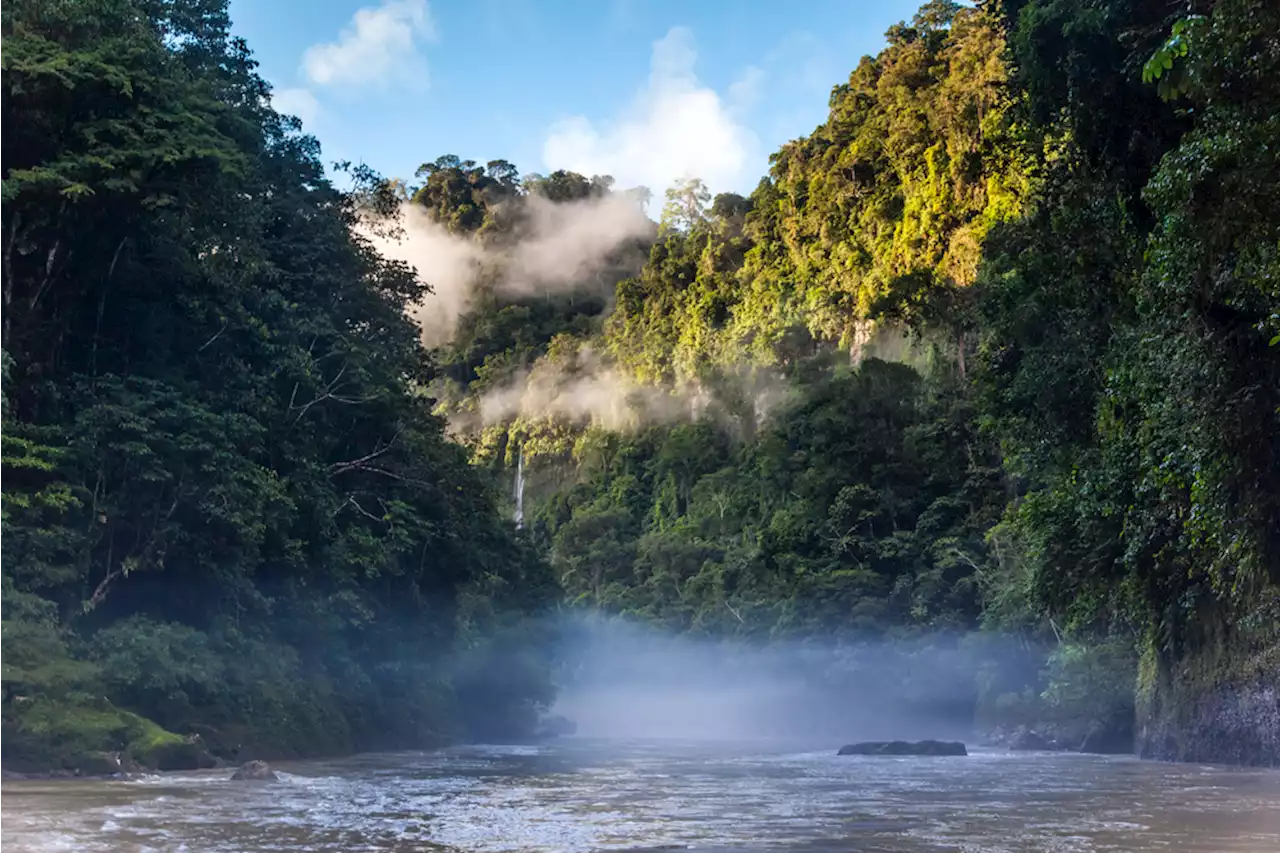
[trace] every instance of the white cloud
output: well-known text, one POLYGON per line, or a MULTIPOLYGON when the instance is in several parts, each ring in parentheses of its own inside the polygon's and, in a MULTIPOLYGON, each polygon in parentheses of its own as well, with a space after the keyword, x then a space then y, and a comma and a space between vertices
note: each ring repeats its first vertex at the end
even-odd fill
POLYGON ((279 113, 295 116, 303 122, 304 127, 309 127, 317 120, 321 112, 321 108, 315 96, 308 90, 304 88, 284 88, 274 90, 271 94, 272 107, 279 113))
POLYGON ((310 46, 303 55, 302 70, 311 82, 318 85, 382 84, 390 82, 426 81, 426 63, 418 52, 419 42, 434 39, 435 32, 426 0, 385 0, 381 6, 362 8, 355 13, 350 24, 343 30, 337 42, 310 46))
MULTIPOLYGON (((715 191, 742 189, 751 176, 744 173, 758 161, 754 155, 759 143, 752 131, 738 122, 729 104, 715 91, 700 84, 693 70, 697 55, 693 35, 687 28, 675 27, 653 45, 649 81, 618 116, 599 127, 582 115, 554 124, 544 144, 543 158, 548 169, 564 168, 586 174, 611 174, 621 186, 646 185, 658 195, 675 181, 688 177, 700 177, 715 191)), ((740 89, 743 96, 760 82, 758 72, 740 89)))

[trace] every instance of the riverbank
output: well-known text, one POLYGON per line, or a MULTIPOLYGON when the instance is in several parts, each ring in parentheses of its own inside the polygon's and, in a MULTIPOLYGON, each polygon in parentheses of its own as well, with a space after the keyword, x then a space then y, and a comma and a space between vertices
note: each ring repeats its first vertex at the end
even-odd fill
MULTIPOLYGON (((373 749, 338 748, 320 743, 310 752, 254 741, 247 725, 225 730, 203 725, 200 731, 182 734, 169 731, 147 718, 100 699, 92 703, 79 703, 32 700, 13 703, 5 711, 0 777, 11 780, 105 779, 127 780, 159 772, 177 772, 236 767, 252 761, 341 759, 373 749), (250 741, 227 736, 234 733, 250 741)), ((560 715, 543 715, 528 732, 508 740, 514 744, 535 744, 575 733, 576 723, 560 715)), ((438 749, 458 743, 461 739, 438 736, 377 744, 376 749, 389 751, 438 749)))
MULTIPOLYGON (((190 771, 234 766, 253 759, 311 759, 349 755, 360 751, 358 746, 316 740, 310 750, 298 748, 296 744, 272 744, 247 724, 219 728, 207 725, 193 725, 186 734, 172 731, 141 715, 115 706, 106 699, 57 700, 42 698, 7 702, 3 724, 3 759, 0 768, 8 779, 126 778, 135 774, 159 771, 190 771)), ((451 742, 445 737, 432 737, 415 741, 378 744, 387 748, 436 748, 451 742)))
POLYGON ((3 725, 3 769, 9 773, 55 778, 62 776, 108 776, 146 770, 190 770, 215 767, 226 760, 213 755, 198 734, 184 736, 165 729, 150 719, 115 706, 105 699, 76 701, 18 697, 6 704, 3 725))

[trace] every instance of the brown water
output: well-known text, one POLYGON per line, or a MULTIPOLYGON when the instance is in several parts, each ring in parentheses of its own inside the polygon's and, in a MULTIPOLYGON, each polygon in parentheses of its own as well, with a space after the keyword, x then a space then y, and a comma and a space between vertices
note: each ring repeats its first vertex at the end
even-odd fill
POLYGON ((956 758, 836 757, 833 749, 808 751, 776 746, 660 742, 615 743, 569 739, 544 747, 468 747, 433 752, 366 755, 341 760, 280 765, 285 773, 277 784, 231 784, 228 771, 173 774, 133 781, 4 782, 0 844, 4 851, 247 853, 251 851, 553 851, 562 852, 670 848, 716 851, 951 851, 1017 853, 1184 851, 1188 853, 1280 852, 1280 773, 1142 762, 1130 758, 982 751, 956 758))

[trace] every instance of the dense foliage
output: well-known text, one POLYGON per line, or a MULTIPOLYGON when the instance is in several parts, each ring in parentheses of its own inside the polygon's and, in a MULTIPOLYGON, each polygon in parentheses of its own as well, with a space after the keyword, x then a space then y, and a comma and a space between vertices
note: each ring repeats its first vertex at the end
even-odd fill
POLYGON ((932 0, 832 92, 827 122, 781 149, 751 195, 712 194, 695 178, 667 190, 657 226, 619 242, 585 274, 545 290, 506 288, 501 265, 480 270, 450 340, 427 353, 406 314, 429 302, 422 282, 351 233, 361 214, 415 211, 487 259, 511 257, 540 214, 618 198, 608 177, 520 175, 512 164, 441 157, 419 169, 417 187, 354 170, 357 192, 342 195, 325 180, 314 141, 265 106, 266 89, 216 1, 57 3, 6 4, 4 71, 4 607, 5 755, 51 741, 63 752, 125 737, 154 752, 175 730, 299 751, 425 741, 464 719, 472 736, 521 733, 550 694, 541 631, 521 617, 558 599, 696 635, 771 641, 949 643, 969 654, 996 636, 1015 637, 1019 667, 994 651, 967 704, 989 723, 1052 721, 1073 737, 1102 726, 1112 744, 1139 739, 1150 754, 1280 762, 1280 746, 1253 741, 1248 713, 1227 713, 1232 731, 1203 747, 1186 741, 1202 694, 1273 683, 1280 660, 1280 327, 1280 8, 1265 0, 988 0, 972 6, 932 0), (516 482, 526 530, 514 534, 508 515, 516 482))
MULTIPOLYGON (((1113 719, 1131 714, 1135 697, 1177 681, 1197 655, 1232 661, 1237 679, 1274 676, 1280 548, 1280 287, 1276 102, 1280 16, 1262 0, 1226 0, 1189 4, 1009 0, 970 7, 934 0, 833 91, 828 122, 776 153, 770 174, 749 197, 710 194, 696 179, 670 189, 647 265, 616 285, 616 307, 592 333, 570 329, 634 382, 705 400, 688 423, 663 422, 620 433, 588 418, 553 428, 523 415, 477 446, 480 458, 530 462, 529 491, 539 507, 533 524, 572 599, 685 631, 752 636, 879 637, 955 628, 1013 631, 1050 649, 1041 677, 994 687, 1007 711, 1113 719)), ((560 341, 547 361, 582 344, 560 341)))
POLYGON ((821 635, 850 639, 976 626, 981 602, 972 567, 987 551, 982 535, 1000 515, 997 459, 976 437, 953 390, 931 388, 908 366, 870 359, 857 370, 816 370, 796 378, 795 399, 748 442, 732 442, 714 421, 652 429, 628 438, 593 430, 577 448, 581 481, 546 504, 536 522, 550 535, 555 562, 567 593, 610 609, 632 613, 678 630, 778 638, 821 635))
MULTIPOLYGON (((887 49, 862 63, 832 95, 830 119, 809 137, 787 144, 774 158, 772 173, 751 196, 711 195, 696 178, 668 190, 656 238, 640 274, 617 282, 613 311, 585 328, 522 326, 542 347, 541 363, 567 373, 581 345, 606 354, 619 376, 669 392, 679 405, 694 390, 712 402, 701 415, 618 433, 591 419, 556 426, 524 414, 477 442, 477 456, 513 465, 521 451, 532 460, 533 533, 548 548, 570 600, 643 617, 677 629, 757 637, 830 634, 852 638, 978 627, 998 544, 989 540, 1011 494, 995 438, 982 429, 963 354, 975 352, 973 290, 984 239, 993 228, 1023 216, 1032 187, 1031 146, 1018 136, 1006 60, 1004 21, 998 11, 936 1, 889 34, 887 49)), ((440 357, 445 364, 478 347, 504 344, 501 319, 512 307, 484 305, 472 313, 440 357)), ((490 214, 470 227, 478 233, 502 233, 508 225, 490 214)), ((491 370, 466 388, 477 398, 493 386, 491 370)), ((452 223, 460 216, 429 203, 437 221, 452 223)), ((520 344, 504 351, 526 359, 533 348, 520 344)))
MULTIPOLYGON (((7 762, 47 765, 125 746, 169 736, 130 711, 181 735, 198 732, 215 752, 311 753, 434 742, 456 734, 520 734, 550 693, 537 645, 515 617, 553 601, 556 589, 543 561, 518 540, 420 390, 432 368, 406 312, 425 292, 410 268, 385 261, 351 233, 361 194, 340 194, 325 177, 316 142, 274 111, 245 45, 231 38, 222 1, 56 3, 18 0, 4 5, 4 401, 3 448, 4 746, 7 762)), ((375 177, 356 169, 358 186, 377 186, 375 177)))

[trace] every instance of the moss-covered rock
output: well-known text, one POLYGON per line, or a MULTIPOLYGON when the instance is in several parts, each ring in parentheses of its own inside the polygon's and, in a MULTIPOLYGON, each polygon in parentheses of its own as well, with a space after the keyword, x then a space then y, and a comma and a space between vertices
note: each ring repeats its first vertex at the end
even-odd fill
POLYGON ((139 715, 113 706, 104 700, 84 697, 57 700, 44 698, 8 703, 4 710, 2 751, 5 769, 23 772, 77 771, 87 775, 114 773, 137 766, 150 769, 192 769, 213 766, 213 761, 197 738, 184 738, 139 715))
POLYGON ((161 739, 132 744, 130 748, 130 754, 140 765, 163 771, 196 770, 215 767, 217 763, 213 756, 205 749, 198 738, 166 737, 161 739))

